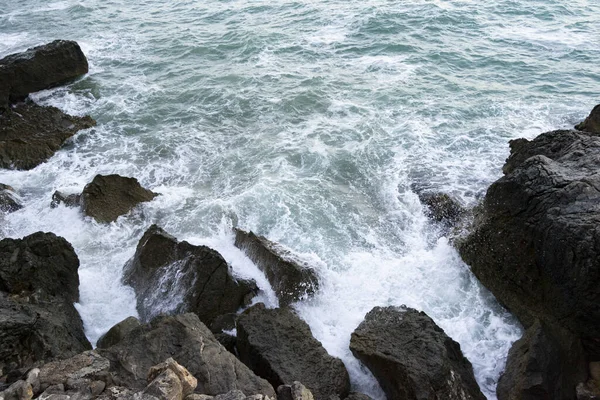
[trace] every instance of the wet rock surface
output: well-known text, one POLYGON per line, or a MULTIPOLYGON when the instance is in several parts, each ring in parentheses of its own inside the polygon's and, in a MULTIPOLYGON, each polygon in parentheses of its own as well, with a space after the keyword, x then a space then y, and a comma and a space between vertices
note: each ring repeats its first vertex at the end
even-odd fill
POLYGON ((366 315, 365 319, 352 334, 350 345, 351 352, 368 367, 375 376, 389 399, 423 400, 428 399, 450 400, 485 399, 475 380, 471 364, 462 354, 460 345, 447 336, 425 313, 403 307, 376 307, 366 315))
POLYGON ((595 133, 600 133, 600 103, 593 108, 593 109, 589 115, 584 121, 579 124, 575 126, 575 129, 588 132, 595 133))
POLYGON ((265 274, 277 296, 282 307, 314 293, 318 288, 318 278, 316 272, 308 265, 296 257, 287 249, 261 236, 235 228, 235 246, 244 251, 247 255, 265 274))
POLYGON ((52 197, 51 206, 52 208, 56 208, 60 205, 64 205, 66 207, 76 207, 80 206, 81 196, 80 194, 66 194, 59 191, 55 191, 52 197))
POLYGON ((8 213, 16 211, 23 207, 17 197, 14 189, 10 186, 0 183, 0 211, 8 213))
POLYGON ((448 226, 452 226, 459 222, 462 217, 466 214, 466 211, 462 205, 456 199, 445 193, 435 192, 423 192, 418 193, 419 199, 425 207, 426 215, 434 221, 448 226))
POLYGON ((136 179, 113 174, 114 175, 96 175, 90 183, 85 186, 81 196, 81 203, 84 214, 93 218, 98 222, 105 223, 114 222, 120 216, 126 214, 140 203, 150 201, 156 197, 156 193, 142 187, 136 179))
POLYGON ((300 381, 312 392, 316 399, 327 399, 331 396, 338 396, 343 399, 348 395, 350 388, 349 376, 342 361, 329 355, 320 342, 314 338, 308 325, 289 309, 266 309, 263 305, 259 304, 248 309, 238 317, 237 324, 238 339, 237 344, 240 359, 257 374, 266 379, 275 387, 300 381))
POLYGON ((161 313, 175 314, 185 312, 195 312, 205 324, 210 325, 219 316, 234 313, 241 307, 248 304, 258 290, 254 282, 235 279, 231 274, 230 267, 219 253, 205 246, 194 246, 185 241, 180 242, 154 224, 145 232, 138 245, 134 257, 125 265, 124 282, 132 286, 136 292, 138 312, 143 320, 147 320, 161 313))
POLYGON ((80 130, 93 127, 96 123, 90 116, 80 117, 67 115, 55 107, 43 107, 30 102, 18 104, 0 114, 0 168, 27 170, 33 168, 49 159, 52 155, 62 147, 66 140, 73 136, 80 130))

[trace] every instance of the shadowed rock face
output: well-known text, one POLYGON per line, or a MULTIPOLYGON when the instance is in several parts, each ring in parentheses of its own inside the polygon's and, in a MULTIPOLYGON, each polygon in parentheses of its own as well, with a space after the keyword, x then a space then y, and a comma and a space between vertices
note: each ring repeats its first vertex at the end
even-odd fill
POLYGON ((584 121, 574 127, 578 130, 594 133, 600 133, 600 104, 595 106, 588 117, 584 121))
POLYGON ((49 159, 54 153, 60 149, 66 140, 82 129, 86 129, 95 126, 95 121, 90 117, 77 117, 68 115, 54 107, 44 107, 31 103, 21 103, 0 114, 0 168, 27 170, 33 168, 49 159))
POLYGON ((256 373, 267 380, 275 387, 286 384, 291 384, 295 381, 300 381, 311 391, 317 400, 328 399, 332 396, 346 397, 350 389, 350 385, 348 373, 342 361, 329 355, 320 342, 313 337, 308 325, 297 316, 290 309, 266 309, 261 303, 250 308, 240 315, 237 322, 238 335, 237 346, 240 359, 256 373))
POLYGON ((350 345, 351 352, 368 367, 378 380, 388 399, 423 400, 486 400, 475 380, 470 362, 462 354, 460 345, 447 336, 425 313, 403 307, 375 307, 366 315, 365 319, 352 334, 350 345))
POLYGON ((235 246, 244 251, 247 255, 265 274, 277 296, 282 307, 314 293, 318 288, 318 278, 315 271, 296 257, 288 250, 277 244, 261 236, 235 228, 235 246))
POLYGON ((511 142, 511 154, 504 168, 505 176, 492 184, 488 190, 480 213, 477 217, 471 234, 457 244, 460 254, 481 282, 528 327, 537 319, 553 322, 592 342, 600 338, 600 191, 600 136, 577 131, 554 131, 542 134, 531 141, 521 139, 511 142))
POLYGON ((96 221, 105 223, 114 222, 118 217, 127 213, 140 203, 150 201, 159 194, 143 188, 135 178, 125 177, 118 175, 96 175, 92 181, 85 186, 81 198, 82 209, 85 214, 95 219, 96 221))
POLYGON ((0 110, 7 108, 9 104, 25 99, 31 93, 63 84, 88 72, 88 62, 76 41, 57 40, 48 44, 28 49, 24 52, 10 55, 0 60, 0 110))
POLYGON ((134 288, 137 298, 138 311, 143 320, 148 320, 160 313, 176 314, 183 312, 194 312, 206 325, 211 325, 216 318, 225 314, 234 313, 241 307, 248 304, 258 290, 254 282, 234 279, 230 272, 229 266, 219 253, 205 246, 195 246, 185 242, 179 242, 156 225, 152 225, 146 232, 139 242, 135 255, 125 266, 124 282, 134 288))
POLYGON ((23 207, 16 197, 14 189, 12 187, 0 183, 0 211, 8 213, 13 212, 22 208, 23 207))

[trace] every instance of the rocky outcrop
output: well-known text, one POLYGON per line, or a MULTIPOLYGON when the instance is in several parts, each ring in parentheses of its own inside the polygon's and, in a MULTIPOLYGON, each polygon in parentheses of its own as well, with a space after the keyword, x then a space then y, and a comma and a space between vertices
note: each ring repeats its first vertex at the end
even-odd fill
POLYGON ((287 249, 261 236, 235 228, 235 246, 244 251, 247 255, 265 274, 277 296, 282 307, 314 293, 318 288, 318 278, 316 272, 307 264, 294 255, 287 249))
POLYGON ((44 107, 31 103, 20 103, 0 114, 0 168, 26 170, 31 169, 44 162, 63 146, 64 142, 80 130, 95 126, 95 121, 88 116, 84 117, 77 117, 68 115, 54 107, 44 107))
POLYGON ((537 319, 557 324, 570 330, 583 339, 597 342, 600 336, 600 268, 598 263, 600 242, 600 176, 597 172, 600 155, 600 136, 577 131, 555 131, 544 133, 530 141, 523 139, 511 141, 511 154, 504 168, 505 175, 489 187, 480 213, 477 217, 471 234, 457 244, 460 254, 481 282, 528 328, 537 319))
POLYGON ((73 305, 79 298, 78 259, 72 247, 66 240, 51 233, 38 232, 22 239, 5 239, 0 242, 0 344, 0 367, 3 373, 58 358, 66 358, 91 348, 90 344, 84 334, 82 321, 73 305))
POLYGON ((152 225, 145 233, 138 244, 135 255, 125 266, 124 282, 134 288, 137 298, 137 307, 142 320, 148 320, 161 313, 175 314, 185 312, 194 312, 205 324, 210 325, 220 315, 234 313, 241 307, 248 304, 257 291, 256 285, 251 281, 236 280, 231 274, 229 266, 219 253, 205 246, 194 246, 185 241, 179 242, 156 225, 152 225))
POLYGON ((99 338, 97 342, 97 348, 107 348, 119 343, 124 337, 132 331, 137 328, 141 325, 140 321, 134 317, 129 317, 124 320, 118 323, 109 329, 109 331, 99 338))
POLYGON ((59 205, 63 205, 66 207, 76 207, 80 206, 81 194, 66 194, 56 190, 52 196, 51 207, 54 208, 58 207, 59 205))
POLYGON ((600 133, 600 103, 593 108, 593 109, 588 117, 584 121, 574 127, 578 130, 594 133, 600 133))
POLYGON ((470 362, 462 354, 460 345, 447 336, 425 313, 404 307, 375 307, 366 315, 365 319, 351 335, 350 348, 353 354, 372 371, 389 399, 424 400, 468 400, 472 399, 485 400, 475 380, 470 362))
POLYGON ((0 60, 0 110, 8 107, 9 103, 23 100, 31 93, 63 84, 88 72, 88 62, 76 41, 57 40, 48 44, 31 48, 24 52, 10 55, 0 60))
POLYGON ((155 193, 142 187, 135 178, 125 177, 115 174, 113 175, 96 175, 92 181, 86 185, 83 191, 81 199, 81 203, 84 214, 93 218, 99 222, 105 223, 114 222, 118 217, 127 213, 140 203, 150 201, 159 194, 155 193))
POLYGON ((523 337, 513 344, 508 355, 505 371, 498 383, 497 390, 498 400, 535 399, 575 399, 576 386, 585 380, 587 375, 587 362, 580 341, 569 332, 558 327, 543 323, 538 320, 526 331, 523 337))
POLYGON ((312 392, 317 400, 325 399, 336 395, 344 399, 349 393, 350 385, 348 373, 342 361, 329 355, 320 342, 313 337, 308 325, 297 316, 290 309, 266 309, 261 303, 248 309, 238 317, 237 324, 238 339, 237 344, 240 359, 256 373, 267 380, 275 387, 286 384, 291 384, 295 381, 300 381, 312 392))
POLYGON ((19 200, 17 198, 14 189, 10 186, 0 183, 0 211, 7 213, 13 212, 18 210, 23 207, 19 200))
POLYGON ((466 211, 462 205, 455 199, 445 193, 433 192, 420 192, 418 195, 420 201, 425 207, 425 212, 428 217, 434 221, 440 223, 450 226, 452 226, 459 222, 462 217, 466 214, 466 211))
POLYGON ((278 400, 314 400, 314 397, 310 390, 305 387, 301 382, 295 381, 288 385, 280 385, 277 389, 278 400))
POLYGON ((160 316, 148 324, 139 327, 130 332, 117 344, 109 348, 97 350, 100 354, 110 360, 114 384, 134 390, 143 390, 147 383, 146 375, 151 367, 171 357, 192 374, 197 379, 198 385, 195 392, 214 396, 238 389, 248 396, 260 394, 272 397, 276 394, 271 385, 266 381, 258 377, 235 357, 221 346, 210 331, 198 318, 195 314, 188 313, 175 316, 160 316))

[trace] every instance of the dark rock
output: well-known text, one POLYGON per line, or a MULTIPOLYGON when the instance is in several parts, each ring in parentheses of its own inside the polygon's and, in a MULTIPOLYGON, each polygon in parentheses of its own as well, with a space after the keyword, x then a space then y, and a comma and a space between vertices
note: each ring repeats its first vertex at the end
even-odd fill
POLYGON ((371 370, 389 399, 422 400, 454 400, 485 399, 475 380, 471 364, 462 354, 460 345, 447 336, 425 313, 404 307, 375 307, 366 315, 365 319, 351 335, 350 348, 353 354, 371 370))
POLYGON ((345 400, 373 400, 371 397, 365 394, 357 392, 351 392, 345 400))
POLYGON ((28 49, 24 52, 10 55, 0 60, 0 109, 7 108, 9 103, 23 100, 31 93, 66 83, 88 72, 88 62, 76 41, 57 40, 48 44, 28 49))
POLYGON ((79 260, 72 247, 65 239, 52 233, 37 232, 22 239, 4 239, 0 241, 0 291, 11 294, 32 293, 38 291, 50 296, 54 296, 62 298, 69 302, 77 302, 79 298, 79 281, 78 274, 79 260))
POLYGON ((536 321, 525 333, 523 337, 514 343, 509 352, 504 374, 500 378, 497 388, 498 400, 525 399, 529 400, 562 399, 576 399, 576 386, 587 378, 587 363, 580 340, 575 337, 569 332, 558 327, 536 321))
POLYGON ((215 333, 214 335, 215 337, 222 346, 228 351, 233 354, 237 354, 236 348, 237 344, 237 337, 226 333, 215 333))
POLYGON ((21 103, 0 114, 0 168, 26 170, 31 169, 44 162, 60 149, 66 140, 71 137, 80 130, 92 127, 96 124, 94 120, 88 116, 84 117, 77 117, 68 115, 54 107, 44 107, 31 103, 21 103))
POLYGON ((55 191, 52 197, 51 208, 55 208, 62 204, 67 207, 76 207, 80 206, 81 194, 71 194, 67 195, 59 191, 55 191))
POLYGON ((600 339, 600 253, 600 175, 597 171, 600 160, 600 136, 574 131, 554 131, 542 134, 532 141, 522 139, 511 143, 511 154, 505 166, 506 175, 489 187, 480 212, 476 217, 472 233, 457 243, 460 254, 480 281, 528 328, 537 319, 553 322, 570 330, 591 343, 600 339))
POLYGON ((231 331, 236 328, 237 314, 233 313, 229 313, 227 314, 223 314, 216 317, 212 322, 209 327, 213 333, 220 333, 224 331, 231 331))
POLYGON ((209 325, 219 316, 223 314, 234 313, 241 307, 248 304, 257 291, 256 285, 252 282, 233 279, 229 266, 219 253, 205 246, 194 246, 185 241, 179 242, 156 225, 152 225, 145 233, 138 244, 135 256, 125 265, 124 282, 132 286, 137 294, 137 307, 142 320, 146 321, 161 313, 175 314, 185 312, 195 312, 205 324, 209 325))
POLYGON ((150 201, 159 194, 143 188, 135 178, 124 177, 117 175, 96 175, 92 182, 86 185, 83 191, 81 201, 83 212, 97 221, 106 223, 115 221, 118 217, 127 213, 140 203, 150 201))
POLYGON ((267 380, 275 387, 300 381, 309 388, 317 400, 326 399, 333 395, 337 395, 344 399, 348 394, 350 389, 350 385, 348 373, 342 361, 329 355, 320 342, 313 337, 308 325, 288 309, 266 309, 261 303, 248 309, 237 318, 237 347, 240 359, 256 373, 267 380))
POLYGON ((293 255, 290 251, 275 243, 261 236, 257 236, 253 233, 234 228, 236 235, 235 246, 244 251, 247 255, 265 274, 277 296, 282 307, 314 293, 318 288, 318 278, 315 271, 308 265, 293 255))
POLYGON ((8 213, 13 212, 22 208, 23 206, 16 197, 14 189, 10 186, 2 184, 0 184, 0 211, 8 213))
POLYGON ((447 194, 443 193, 426 192, 422 192, 418 194, 421 203, 426 207, 426 215, 434 221, 452 226, 458 222, 465 215, 466 211, 458 201, 447 194))
POLYGON ((584 121, 579 124, 575 126, 575 129, 592 133, 600 133, 600 103, 593 108, 593 109, 588 117, 584 121))
POLYGON ((124 320, 118 323, 111 328, 97 341, 97 348, 107 348, 112 346, 118 343, 129 333, 140 326, 140 322, 137 318, 133 317, 129 317, 124 320))
POLYGON ((288 385, 282 385, 277 388, 278 400, 313 400, 314 398, 312 392, 299 382, 295 381, 288 385))
POLYGON ((242 390, 246 395, 263 394, 273 397, 275 393, 270 384, 257 376, 218 343, 211 332, 198 318, 195 314, 189 313, 175 316, 159 316, 148 324, 140 326, 128 334, 117 344, 107 349, 98 349, 99 353, 110 360, 114 383, 119 386, 140 390, 146 386, 146 374, 151 367, 171 357, 188 370, 199 381, 195 392, 211 395, 216 395, 236 389, 242 390))

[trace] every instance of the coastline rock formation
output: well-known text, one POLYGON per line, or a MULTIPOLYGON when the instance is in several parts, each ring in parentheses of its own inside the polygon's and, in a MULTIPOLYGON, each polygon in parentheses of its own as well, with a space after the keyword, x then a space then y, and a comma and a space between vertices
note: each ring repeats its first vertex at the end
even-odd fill
POLYGON ((592 110, 590 114, 584 121, 579 124, 575 126, 575 129, 592 133, 600 133, 600 104, 595 106, 592 110))
POLYGON ((161 313, 177 314, 184 312, 194 312, 206 325, 211 325, 216 318, 224 314, 234 313, 241 307, 248 304, 258 290, 253 281, 236 280, 231 274, 229 265, 219 253, 205 246, 194 246, 185 241, 179 242, 156 225, 152 225, 145 233, 138 244, 134 257, 126 264, 123 281, 135 289, 137 300, 137 307, 142 320, 146 321, 161 313))
POLYGON ((435 192, 420 192, 418 195, 420 201, 425 207, 426 215, 434 221, 448 226, 452 226, 459 222, 461 218, 465 215, 466 211, 457 200, 445 193, 435 192))
POLYGON ((0 211, 7 213, 13 212, 18 210, 23 207, 21 203, 18 200, 15 195, 15 190, 10 186, 0 183, 0 211))
POLYGON ((113 174, 114 175, 96 175, 92 181, 84 187, 81 197, 81 204, 84 214, 93 218, 98 222, 103 223, 108 223, 116 221, 118 217, 127 213, 140 203, 150 201, 155 198, 158 194, 142 187, 136 179, 113 174))
POLYGON ((350 390, 350 384, 348 372, 340 359, 330 356, 320 343, 313 336, 308 325, 287 308, 266 309, 263 304, 258 304, 243 312, 238 318, 237 323, 238 338, 237 345, 240 359, 258 375, 266 379, 275 387, 300 381, 312 392, 317 400, 328 399, 332 396, 339 396, 342 400, 347 396, 350 390))
POLYGON ((279 300, 280 306, 284 307, 307 296, 312 294, 318 290, 319 283, 316 271, 293 255, 290 251, 277 244, 261 236, 257 236, 253 233, 234 228, 235 234, 235 246, 244 251, 249 258, 264 272, 279 300))
POLYGON ((351 335, 350 348, 353 354, 367 366, 378 380, 388 399, 425 400, 485 400, 474 377, 471 363, 463 356, 459 344, 451 339, 425 313, 404 307, 374 307, 366 316, 364 320, 351 335))

